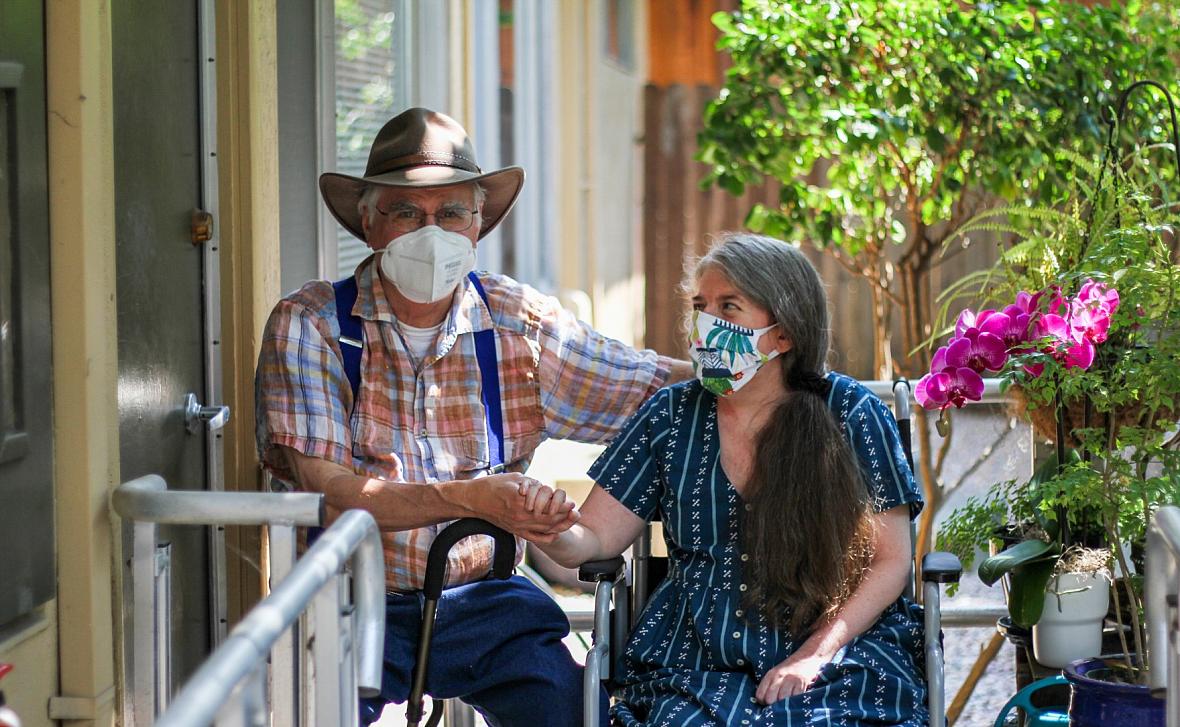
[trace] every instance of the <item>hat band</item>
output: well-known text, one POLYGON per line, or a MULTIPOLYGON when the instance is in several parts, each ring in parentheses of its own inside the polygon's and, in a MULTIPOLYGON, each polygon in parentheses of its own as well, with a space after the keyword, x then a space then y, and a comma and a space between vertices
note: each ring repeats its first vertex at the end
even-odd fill
POLYGON ((365 175, 369 177, 389 173, 420 166, 446 166, 477 174, 481 173, 480 168, 472 162, 464 157, 452 154, 439 152, 423 152, 389 160, 379 167, 368 169, 365 175))

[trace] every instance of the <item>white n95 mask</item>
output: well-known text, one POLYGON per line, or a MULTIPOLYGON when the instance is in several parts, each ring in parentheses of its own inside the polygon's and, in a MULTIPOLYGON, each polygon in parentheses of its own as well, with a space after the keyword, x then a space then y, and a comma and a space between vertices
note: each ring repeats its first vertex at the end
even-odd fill
POLYGON ((432 303, 445 298, 452 293, 463 277, 472 271, 475 265, 475 251, 471 240, 462 234, 446 231, 433 224, 402 235, 391 241, 382 252, 379 269, 407 299, 419 303, 432 303))

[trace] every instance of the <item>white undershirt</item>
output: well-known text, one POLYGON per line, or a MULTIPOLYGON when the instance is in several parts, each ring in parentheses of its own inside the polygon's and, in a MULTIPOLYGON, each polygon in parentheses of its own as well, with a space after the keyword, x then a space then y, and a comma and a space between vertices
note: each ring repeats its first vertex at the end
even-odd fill
POLYGON ((416 362, 422 362, 434 349, 434 345, 443 326, 442 322, 432 327, 422 328, 411 326, 399 321, 398 325, 405 343, 416 362))

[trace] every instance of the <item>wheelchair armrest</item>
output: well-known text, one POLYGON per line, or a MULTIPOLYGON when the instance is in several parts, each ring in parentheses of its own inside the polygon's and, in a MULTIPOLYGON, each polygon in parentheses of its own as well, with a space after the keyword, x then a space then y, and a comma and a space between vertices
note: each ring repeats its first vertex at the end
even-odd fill
POLYGON ((619 555, 609 559, 584 562, 578 569, 578 579, 584 582, 614 581, 621 575, 625 560, 619 555))
POLYGON ((926 582, 947 583, 958 583, 962 572, 962 565, 957 556, 948 552, 932 552, 925 555, 922 560, 922 580, 926 582))

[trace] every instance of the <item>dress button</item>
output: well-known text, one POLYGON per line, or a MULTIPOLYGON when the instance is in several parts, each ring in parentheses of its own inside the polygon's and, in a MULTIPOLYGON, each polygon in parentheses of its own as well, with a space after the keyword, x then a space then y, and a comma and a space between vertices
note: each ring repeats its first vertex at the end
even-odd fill
POLYGON ((739 666, 744 666, 745 664, 745 660, 743 659, 737 659, 735 663, 739 666))
POLYGON ((744 562, 748 561, 749 557, 748 554, 744 553, 740 555, 740 560, 744 562))
POLYGON ((743 616, 745 612, 741 609, 737 609, 736 611, 735 609, 735 616, 739 617, 739 618, 743 616))
POLYGON ((744 505, 745 510, 748 511, 752 511, 752 504, 748 503, 744 505))
POLYGON ((736 631, 734 632, 733 633, 733 638, 737 639, 741 637, 741 635, 740 631, 736 631))
POLYGON ((744 592, 748 589, 746 584, 740 584, 739 587, 739 591, 744 592))

